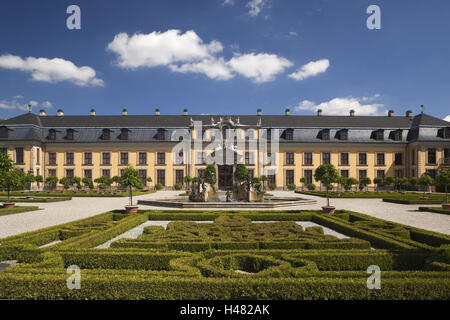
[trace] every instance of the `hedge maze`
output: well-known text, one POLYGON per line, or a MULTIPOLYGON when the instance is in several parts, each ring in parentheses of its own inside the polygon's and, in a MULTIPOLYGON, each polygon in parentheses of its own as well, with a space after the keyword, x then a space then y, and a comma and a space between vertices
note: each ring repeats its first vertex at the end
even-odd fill
POLYGON ((333 216, 315 211, 273 211, 269 212, 247 211, 159 211, 150 210, 128 215, 120 211, 108 212, 86 219, 18 235, 0 240, 0 260, 18 260, 19 264, 0 272, 0 299, 450 299, 450 240, 449 236, 373 218, 359 213, 339 210, 333 216), (121 239, 114 241, 109 249, 100 249, 96 247, 149 220, 171 221, 166 227, 148 225, 136 239, 121 239), (372 264, 381 268, 381 289, 367 289, 367 269, 372 264), (81 289, 69 290, 67 286, 68 273, 66 267, 77 265, 81 270, 81 289), (349 237, 340 239, 325 233, 321 225, 349 237), (310 221, 318 225, 304 228, 295 221, 310 221), (207 221, 211 223, 198 223, 194 221, 207 221), (39 248, 53 242, 50 246, 39 248))

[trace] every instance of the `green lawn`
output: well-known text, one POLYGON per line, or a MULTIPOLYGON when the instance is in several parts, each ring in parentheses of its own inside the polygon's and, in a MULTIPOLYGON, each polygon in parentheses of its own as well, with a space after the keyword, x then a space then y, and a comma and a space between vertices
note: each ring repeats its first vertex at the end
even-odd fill
POLYGON ((0 208, 0 216, 19 213, 25 212, 38 210, 38 207, 36 206, 16 206, 13 208, 8 209, 2 208, 0 208))
MULTIPOLYGON (((129 193, 126 191, 114 191, 104 190, 106 191, 89 190, 85 191, 85 190, 76 191, 70 190, 64 191, 59 190, 55 191, 15 191, 11 192, 11 196, 38 196, 61 197, 128 197, 129 193)), ((156 190, 143 191, 135 190, 133 192, 133 196, 135 196, 154 193, 156 190)), ((4 192, 0 192, 0 197, 6 197, 8 193, 4 192)))
MULTIPOLYGON (((426 193, 425 197, 426 199, 420 199, 424 196, 422 192, 415 192, 413 193, 409 192, 405 193, 395 192, 347 192, 337 193, 333 191, 330 191, 329 195, 331 199, 332 198, 382 198, 386 202, 390 202, 404 204, 440 204, 445 202, 445 194, 430 193, 426 193)), ((316 196, 325 197, 325 191, 296 191, 296 193, 311 195, 316 196)))
MULTIPOLYGON (((58 197, 52 197, 54 198, 48 197, 35 197, 31 198, 19 197, 11 197, 9 200, 10 202, 19 203, 19 202, 24 203, 28 202, 35 203, 42 203, 55 202, 71 200, 73 198, 69 197, 64 197, 60 196, 58 197)), ((7 201, 7 197, 1 196, 0 198, 0 202, 5 202, 7 201)))

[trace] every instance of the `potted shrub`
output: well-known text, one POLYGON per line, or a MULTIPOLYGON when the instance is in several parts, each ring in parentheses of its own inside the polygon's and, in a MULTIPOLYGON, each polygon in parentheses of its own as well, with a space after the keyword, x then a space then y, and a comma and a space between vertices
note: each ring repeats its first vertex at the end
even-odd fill
POLYGON ((174 185, 174 189, 177 190, 181 190, 183 186, 181 183, 175 183, 174 185))
POLYGON ((126 212, 127 213, 136 213, 138 209, 138 205, 133 205, 132 192, 132 187, 137 188, 139 189, 143 187, 143 185, 138 172, 138 171, 131 166, 125 169, 124 169, 123 173, 118 181, 118 182, 122 187, 127 188, 128 188, 129 192, 129 205, 125 206, 126 212))
POLYGON ((11 168, 13 169, 7 171, 3 171, 0 178, 0 183, 1 187, 7 190, 7 201, 3 203, 3 208, 13 208, 16 203, 10 202, 10 191, 19 189, 23 188, 25 183, 24 178, 25 180, 25 174, 20 170, 15 168, 11 168))
POLYGON ((269 183, 269 188, 271 191, 275 190, 277 186, 275 185, 277 184, 272 184, 274 183, 270 184, 269 183))
POLYGON ((310 191, 314 191, 316 188, 315 184, 311 183, 307 185, 307 189, 310 191))
POLYGON ((450 184, 450 170, 446 169, 444 169, 436 178, 436 184, 444 186, 446 196, 445 203, 442 203, 442 208, 445 210, 450 210, 450 204, 448 198, 448 187, 450 184))
POLYGON ((327 164, 323 165, 320 165, 315 171, 314 176, 315 180, 320 182, 326 186, 326 197, 327 205, 322 207, 323 212, 333 214, 335 210, 335 207, 331 206, 330 207, 329 198, 329 190, 328 186, 337 181, 339 177, 338 171, 336 169, 333 164, 327 164))
POLYGON ((158 183, 156 184, 155 185, 155 190, 161 190, 163 187, 163 185, 159 183, 158 183))
POLYGON ((294 184, 290 184, 287 186, 290 191, 292 191, 296 189, 296 185, 294 184))

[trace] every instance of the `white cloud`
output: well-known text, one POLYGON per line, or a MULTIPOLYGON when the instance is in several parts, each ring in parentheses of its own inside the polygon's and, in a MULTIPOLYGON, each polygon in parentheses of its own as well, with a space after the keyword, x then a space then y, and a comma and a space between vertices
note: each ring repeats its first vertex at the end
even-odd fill
MULTIPOLYGON (((154 32, 147 34, 135 34, 131 36, 125 33, 120 33, 115 36, 113 41, 108 45, 108 49, 118 55, 117 64, 123 68, 136 69, 142 67, 150 67, 167 66, 172 72, 187 73, 201 73, 212 79, 221 80, 228 80, 239 74, 251 79, 255 82, 265 82, 274 80, 275 76, 291 66, 292 62, 275 54, 261 53, 257 54, 253 53, 245 54, 234 53, 234 57, 228 60, 218 54, 223 52, 223 45, 216 40, 206 44, 193 30, 182 33, 178 30, 169 30, 164 32, 154 32)), ((234 44, 233 48, 237 48, 234 44)))
POLYGON ((107 48, 118 55, 118 65, 122 67, 134 69, 140 67, 149 67, 164 66, 176 63, 190 62, 211 58, 212 55, 223 50, 222 44, 217 41, 212 41, 208 44, 203 43, 203 40, 192 30, 182 33, 178 30, 173 29, 165 32, 154 32, 147 34, 135 34, 130 37, 127 33, 120 33, 115 36, 113 41, 109 43, 107 48))
POLYGON ((224 0, 222 4, 224 6, 229 5, 233 6, 235 3, 235 1, 233 0, 224 0))
POLYGON ((298 35, 298 33, 294 31, 290 31, 286 36, 287 37, 297 37, 298 35))
POLYGON ((52 82, 59 82, 66 81, 71 82, 79 86, 93 85, 94 86, 103 86, 103 80, 96 78, 96 73, 94 69, 87 66, 77 67, 73 62, 59 58, 47 59, 49 58, 42 58, 28 57, 24 59, 21 57, 7 54, 0 56, 0 68, 15 70, 18 70, 31 73, 31 79, 35 81, 52 82))
POLYGON ((450 122, 450 115, 446 115, 448 116, 443 119, 443 120, 449 122, 450 122))
POLYGON ((222 57, 219 59, 206 59, 199 62, 187 63, 180 66, 174 65, 169 66, 171 70, 175 72, 186 73, 192 72, 193 73, 202 73, 206 75, 210 78, 220 80, 226 80, 230 79, 234 77, 234 75, 222 57))
POLYGON ((301 101, 295 108, 295 111, 299 111, 308 110, 316 111, 321 108, 323 114, 330 115, 349 115, 349 110, 354 110, 356 115, 377 115, 384 114, 386 111, 383 104, 378 104, 374 103, 368 104, 364 104, 361 98, 348 97, 346 98, 335 98, 329 101, 318 104, 312 101, 306 100, 301 101))
POLYGON ((250 0, 246 5, 249 9, 249 15, 253 17, 258 16, 262 9, 266 3, 266 0, 250 0))
POLYGON ((330 64, 329 60, 327 59, 321 59, 323 60, 313 61, 308 63, 304 65, 297 71, 289 75, 289 77, 299 81, 307 78, 324 72, 329 68, 330 64))
POLYGON ((0 100, 0 109, 7 109, 11 110, 13 109, 24 110, 28 110, 28 105, 31 105, 32 108, 39 107, 46 109, 52 108, 53 104, 49 101, 45 101, 41 103, 35 100, 30 100, 26 103, 24 103, 23 98, 25 98, 21 95, 19 95, 10 100, 0 100))
POLYGON ((290 61, 285 58, 272 54, 263 53, 257 54, 251 53, 233 57, 228 63, 231 68, 236 72, 248 78, 254 79, 252 80, 258 83, 263 82, 272 81, 277 74, 284 72, 285 69, 293 65, 290 61))

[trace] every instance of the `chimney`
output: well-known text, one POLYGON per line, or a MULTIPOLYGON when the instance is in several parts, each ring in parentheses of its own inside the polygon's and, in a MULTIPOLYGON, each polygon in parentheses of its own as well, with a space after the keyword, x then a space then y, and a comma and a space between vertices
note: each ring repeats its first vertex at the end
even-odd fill
POLYGON ((261 116, 262 111, 259 107, 259 109, 257 109, 257 115, 260 116, 261 116))
POLYGON ((41 109, 40 112, 40 116, 46 116, 46 111, 43 109, 41 109))
POLYGON ((90 115, 93 116, 95 116, 95 109, 91 109, 90 111, 90 115))
POLYGON ((155 115, 159 116, 160 115, 160 111, 157 107, 157 109, 155 109, 155 115))
POLYGON ((188 114, 188 109, 184 109, 183 112, 183 113, 186 117, 188 114))
POLYGON ((318 117, 322 116, 322 109, 318 109, 317 112, 317 116, 320 116, 318 117))
POLYGON ((355 111, 354 110, 350 110, 350 117, 354 117, 355 115, 355 111))
POLYGON ((124 108, 122 111, 122 115, 125 116, 127 115, 127 109, 124 108))
POLYGON ((288 116, 290 115, 290 109, 286 108, 288 109, 285 109, 285 115, 288 116))
POLYGON ((413 114, 411 110, 410 110, 406 111, 406 112, 405 116, 411 118, 413 117, 413 114))
POLYGON ((57 112, 57 116, 63 116, 64 114, 63 110, 62 109, 58 109, 57 112))
POLYGON ((394 115, 394 110, 389 110, 388 113, 388 117, 393 117, 394 115))

